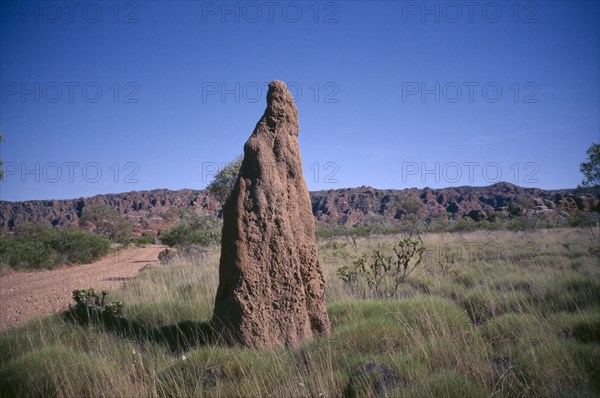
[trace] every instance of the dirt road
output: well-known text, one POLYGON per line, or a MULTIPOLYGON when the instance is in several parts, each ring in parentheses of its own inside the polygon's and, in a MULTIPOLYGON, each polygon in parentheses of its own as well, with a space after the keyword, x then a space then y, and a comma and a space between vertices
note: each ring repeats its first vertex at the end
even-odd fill
POLYGON ((117 287, 125 280, 135 277, 143 267, 158 265, 158 254, 167 246, 157 245, 149 245, 142 248, 137 247, 131 248, 109 255, 95 263, 48 271, 26 272, 13 272, 0 277, 0 332, 21 325, 31 318, 54 313, 64 310, 72 303, 72 291, 76 289, 88 288, 92 287, 97 290, 112 289, 117 287))

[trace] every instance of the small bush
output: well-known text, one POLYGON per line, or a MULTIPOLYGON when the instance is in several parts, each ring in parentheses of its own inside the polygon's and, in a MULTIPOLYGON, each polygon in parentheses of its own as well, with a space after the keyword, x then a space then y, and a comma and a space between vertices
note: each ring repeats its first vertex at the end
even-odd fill
POLYGON ((136 237, 132 239, 132 243, 137 246, 143 246, 156 243, 155 242, 155 238, 152 236, 147 235, 143 235, 143 236, 136 237))
POLYGON ((160 240, 165 244, 169 246, 188 246, 192 245, 207 246, 214 244, 219 243, 221 238, 221 222, 216 216, 203 210, 193 210, 183 214, 180 218, 178 224, 168 229, 160 235, 160 240))
POLYGON ((391 298, 396 297, 399 285, 420 265, 426 248, 420 236, 414 238, 409 236, 399 241, 392 249, 393 254, 385 253, 379 250, 374 250, 369 258, 364 255, 355 260, 351 266, 342 266, 336 271, 339 278, 355 290, 363 290, 363 297, 380 298, 391 298))
POLYGON ((72 296, 76 304, 71 310, 71 315, 78 320, 86 322, 90 320, 109 319, 113 318, 122 314, 124 303, 119 301, 107 303, 106 304, 105 299, 108 293, 107 291, 102 291, 99 295, 94 289, 90 288, 90 289, 73 290, 72 296))

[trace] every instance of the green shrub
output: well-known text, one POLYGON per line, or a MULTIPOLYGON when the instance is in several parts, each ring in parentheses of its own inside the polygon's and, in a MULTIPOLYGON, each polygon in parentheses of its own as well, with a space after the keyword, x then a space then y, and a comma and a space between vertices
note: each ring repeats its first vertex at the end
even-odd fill
POLYGON ((53 248, 62 255, 66 256, 68 262, 77 263, 89 263, 106 254, 110 251, 110 241, 106 238, 102 236, 81 231, 69 230, 60 231, 56 236, 53 242, 53 248))
POLYGON ((191 245, 210 246, 208 245, 219 243, 221 238, 221 222, 216 216, 203 210, 192 210, 181 215, 178 223, 161 234, 160 237, 161 242, 169 246, 187 246, 191 245))
POLYGON ((136 237, 132 239, 132 243, 137 246, 143 246, 156 243, 155 242, 155 237, 147 235, 143 235, 143 236, 136 237))
POLYGON ((48 230, 40 231, 32 235, 27 234, 15 236, 14 238, 0 237, 0 261, 14 268, 26 268, 33 269, 50 268, 63 263, 89 263, 106 254, 110 251, 110 242, 106 237, 81 231, 69 229, 60 231, 50 229, 48 230))
POLYGON ((207 187, 208 191, 217 199, 222 203, 228 198, 233 188, 238 176, 243 159, 243 155, 238 155, 235 159, 227 163, 224 167, 220 169, 211 182, 207 187))
POLYGON ((72 291, 72 296, 76 304, 71 310, 70 315, 81 321, 96 320, 104 318, 109 319, 113 318, 122 314, 124 303, 120 301, 118 301, 107 303, 105 299, 108 293, 107 291, 102 291, 99 295, 94 289, 90 288, 91 289, 81 289, 72 291))

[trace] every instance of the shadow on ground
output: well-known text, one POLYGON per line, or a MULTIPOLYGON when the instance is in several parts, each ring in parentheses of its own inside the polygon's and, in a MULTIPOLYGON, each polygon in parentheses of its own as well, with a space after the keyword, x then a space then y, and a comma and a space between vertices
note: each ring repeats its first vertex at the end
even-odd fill
POLYGON ((75 306, 71 308, 63 314, 64 319, 83 326, 94 325, 102 326, 106 330, 122 337, 135 339, 142 342, 145 341, 167 345, 172 352, 180 352, 188 350, 193 347, 197 347, 215 343, 217 339, 215 336, 214 329, 210 322, 198 322, 186 321, 175 324, 162 326, 153 328, 149 328, 138 321, 111 314, 105 314, 90 308, 84 308, 75 306))

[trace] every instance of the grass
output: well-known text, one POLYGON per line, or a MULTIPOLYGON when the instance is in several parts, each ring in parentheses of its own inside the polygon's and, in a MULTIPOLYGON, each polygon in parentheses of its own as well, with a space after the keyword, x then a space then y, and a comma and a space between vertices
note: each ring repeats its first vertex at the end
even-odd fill
POLYGON ((59 315, 34 320, 24 327, 0 334, 0 397, 146 396, 150 397, 309 396, 366 396, 383 395, 405 397, 591 397, 600 395, 600 264, 587 250, 591 242, 575 229, 555 229, 524 233, 504 231, 424 235, 428 249, 423 264, 401 285, 397 300, 363 300, 336 276, 336 270, 361 255, 391 247, 397 236, 360 237, 355 243, 343 237, 319 241, 320 253, 327 283, 326 298, 333 327, 330 336, 320 337, 293 348, 263 349, 232 348, 199 337, 210 319, 217 285, 218 248, 203 257, 178 256, 162 267, 144 272, 109 295, 109 299, 125 301, 124 325, 77 324, 59 315), (374 373, 356 379, 356 369, 374 362, 388 370, 394 382, 380 389, 381 374, 374 373), (450 266, 442 264, 449 249, 456 253, 456 261, 450 266), (352 379, 354 392, 347 389, 352 379))

